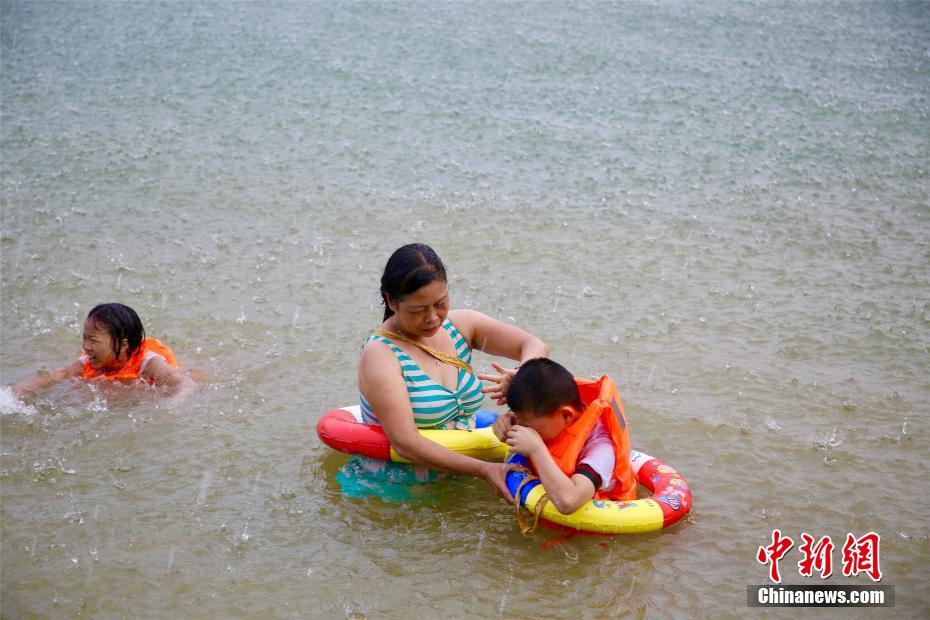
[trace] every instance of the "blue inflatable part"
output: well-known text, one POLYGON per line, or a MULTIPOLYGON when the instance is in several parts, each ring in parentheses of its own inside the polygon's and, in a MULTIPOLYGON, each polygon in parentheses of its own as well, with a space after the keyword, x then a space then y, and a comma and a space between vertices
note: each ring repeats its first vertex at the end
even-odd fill
POLYGON ((476 412, 475 423, 476 428, 483 428, 492 425, 498 417, 498 413, 482 409, 480 409, 476 412))
MULTIPOLYGON (((524 471, 512 471, 507 474, 505 481, 509 492, 518 500, 521 505, 525 505, 529 493, 537 485, 541 484, 539 480, 534 480, 527 483, 522 487, 520 497, 516 497, 520 483, 528 476, 524 471)), ((530 467, 526 457, 518 454, 513 454, 507 460, 508 463, 514 463, 526 467, 530 467)))

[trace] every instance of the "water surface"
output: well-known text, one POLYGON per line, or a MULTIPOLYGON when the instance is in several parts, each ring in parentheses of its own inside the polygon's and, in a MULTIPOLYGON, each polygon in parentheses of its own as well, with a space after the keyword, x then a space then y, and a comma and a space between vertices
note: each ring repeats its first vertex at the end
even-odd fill
MULTIPOLYGON (((792 537, 880 533, 883 584, 896 586, 896 616, 930 614, 927 445, 930 404, 930 201, 929 197, 930 7, 926 2, 742 3, 93 3, 3 2, 0 6, 2 384, 74 359, 85 312, 101 301, 121 301, 137 308, 149 333, 169 343, 183 364, 209 373, 205 387, 180 410, 169 410, 158 391, 83 384, 58 385, 27 406, 0 394, 3 617, 685 617, 733 617, 746 615, 746 585, 764 583, 768 571, 754 557, 776 527, 792 537), (359 347, 380 317, 378 278, 390 251, 409 241, 429 242, 447 262, 453 305, 478 309, 543 336, 556 359, 583 377, 609 372, 623 392, 635 448, 668 460, 692 483, 693 516, 664 533, 622 538, 578 537, 544 548, 551 531, 521 537, 512 510, 477 480, 440 480, 428 496, 400 502, 346 497, 335 478, 348 459, 321 446, 312 430, 323 410, 356 401, 355 369, 359 347)), ((795 550, 781 564, 788 583, 812 583, 797 575, 795 550)), ((871 584, 863 575, 828 583, 871 584)))

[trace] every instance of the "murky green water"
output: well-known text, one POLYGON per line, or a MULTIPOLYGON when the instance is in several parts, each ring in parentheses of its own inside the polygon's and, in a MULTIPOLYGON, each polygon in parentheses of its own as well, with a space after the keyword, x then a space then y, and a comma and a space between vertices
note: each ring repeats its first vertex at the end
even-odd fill
MULTIPOLYGON (((2 617, 734 617, 747 615, 746 588, 768 577, 754 556, 776 527, 792 537, 880 533, 883 584, 896 586, 896 617, 930 614, 927 449, 930 408, 930 117, 930 4, 922 2, 610 4, 88 3, 3 2, 0 8, 2 227, 2 384, 74 358, 82 317, 98 301, 124 301, 139 310, 149 332, 170 344, 183 363, 209 373, 207 385, 180 411, 168 411, 157 392, 83 384, 60 385, 25 407, 1 393, 2 617), (545 338, 557 359, 581 376, 609 372, 623 391, 635 447, 667 460, 690 480, 696 505, 690 519, 663 533, 625 538, 579 537, 543 549, 553 532, 521 537, 511 509, 477 480, 440 480, 424 496, 399 502, 344 497, 335 478, 348 459, 321 446, 312 429, 324 409, 356 401, 355 368, 360 344, 379 318, 378 277, 391 250, 414 239, 432 244, 447 263, 453 302, 516 323, 545 338)), ((788 583, 821 583, 798 575, 796 548, 780 565, 788 583)), ((871 584, 870 578, 833 576, 827 583, 871 584)), ((843 611, 807 609, 804 615, 834 617, 843 611)))

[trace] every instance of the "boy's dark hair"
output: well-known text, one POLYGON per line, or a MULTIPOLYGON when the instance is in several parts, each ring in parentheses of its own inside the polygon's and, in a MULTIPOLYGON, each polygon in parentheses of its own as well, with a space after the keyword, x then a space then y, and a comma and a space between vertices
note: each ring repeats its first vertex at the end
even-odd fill
POLYGON ((543 417, 551 414, 563 405, 569 405, 579 411, 584 409, 577 386, 571 373, 561 365, 547 358, 535 358, 522 363, 511 382, 506 394, 508 407, 516 413, 531 414, 537 417, 543 417))
POLYGON ((112 342, 112 348, 118 358, 121 352, 123 339, 128 342, 127 353, 130 357, 140 346, 145 337, 145 332, 141 321, 134 309, 119 303, 107 303, 95 306, 89 313, 87 318, 92 320, 99 327, 105 327, 110 335, 112 342))
POLYGON ((438 279, 447 283, 445 267, 436 252, 426 244, 416 243, 399 247, 390 257, 383 272, 380 291, 385 308, 384 321, 394 314, 388 304, 388 295, 395 302, 438 279))

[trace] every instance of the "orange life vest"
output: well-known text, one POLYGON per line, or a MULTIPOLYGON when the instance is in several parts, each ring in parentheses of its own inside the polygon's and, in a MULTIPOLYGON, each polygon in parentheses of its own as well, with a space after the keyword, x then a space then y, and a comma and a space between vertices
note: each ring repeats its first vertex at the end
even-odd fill
POLYGON ((586 407, 583 413, 566 428, 554 439, 546 443, 548 449, 552 457, 563 473, 571 477, 576 470, 581 449, 593 430, 597 422, 601 421, 612 439, 615 457, 614 477, 617 481, 609 491, 596 490, 594 499, 631 500, 636 499, 636 481, 631 468, 629 435, 620 395, 614 383, 606 374, 596 381, 575 378, 582 402, 586 407))
POLYGON ((141 368, 145 355, 150 352, 155 353, 162 356, 171 367, 179 367, 170 348, 157 339, 153 338, 145 338, 139 347, 121 368, 106 372, 92 367, 85 357, 83 370, 80 376, 93 379, 124 380, 145 379, 141 375, 141 368))

